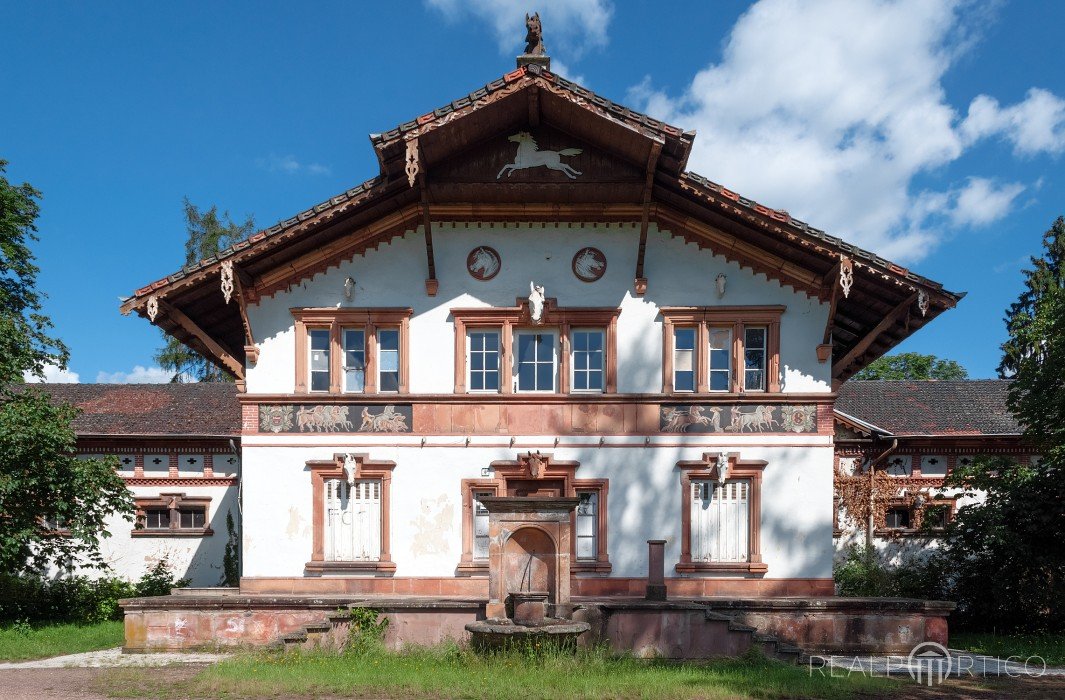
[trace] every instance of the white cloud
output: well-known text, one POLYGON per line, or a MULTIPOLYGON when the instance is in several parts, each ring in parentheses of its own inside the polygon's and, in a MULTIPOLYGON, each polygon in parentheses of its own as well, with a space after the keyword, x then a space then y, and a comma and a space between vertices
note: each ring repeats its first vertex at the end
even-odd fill
POLYGON ((327 166, 317 163, 303 164, 291 154, 280 156, 271 152, 270 156, 257 158, 255 162, 258 167, 269 172, 278 172, 286 174, 297 174, 302 172, 313 175, 326 175, 331 174, 331 169, 327 166))
POLYGON ((111 373, 100 371, 96 377, 96 383, 132 384, 140 383, 152 384, 169 382, 172 377, 172 373, 158 367, 146 367, 137 365, 129 372, 120 371, 111 373))
POLYGON ((769 206, 786 209, 797 217, 893 259, 914 260, 924 256, 949 227, 989 223, 1007 214, 1023 186, 1017 183, 998 185, 976 176, 939 192, 915 191, 914 178, 955 161, 978 139, 1000 134, 1013 141, 1015 150, 1028 154, 1062 151, 1065 134, 1065 102, 1043 90, 1031 90, 1023 102, 1005 109, 989 96, 976 97, 964 122, 947 100, 942 78, 958 56, 973 45, 972 34, 962 20, 972 21, 971 4, 958 0, 760 0, 737 21, 724 47, 721 61, 698 72, 682 95, 672 96, 655 89, 650 77, 631 89, 628 98, 660 118, 699 132, 688 167, 769 206))
POLYGON ((524 47, 525 27, 525 13, 534 9, 539 12, 543 26, 545 47, 549 54, 560 48, 576 60, 587 46, 599 47, 607 45, 607 28, 614 10, 609 0, 542 0, 534 7, 512 0, 425 0, 428 5, 440 11, 451 21, 457 21, 466 16, 471 16, 488 23, 493 28, 500 51, 504 53, 520 51, 524 47))
POLYGON ((1044 89, 1031 88, 1023 101, 1010 107, 1002 108, 996 99, 986 95, 980 95, 972 101, 966 117, 961 126, 961 131, 970 142, 993 136, 1001 136, 1010 141, 1018 154, 1031 155, 1043 152, 1059 153, 1065 150, 1065 101, 1044 89))
POLYGON ((958 190, 949 215, 953 223, 958 226, 981 226, 990 224, 1004 217, 1011 209, 1015 199, 1025 188, 1021 183, 1008 183, 999 185, 985 178, 971 177, 963 188, 958 190))
MULTIPOLYGON (((46 364, 44 367, 44 377, 43 381, 49 383, 80 383, 79 373, 64 369, 52 364, 46 364)), ((24 375, 24 381, 28 383, 39 383, 43 380, 32 374, 27 371, 24 375)))

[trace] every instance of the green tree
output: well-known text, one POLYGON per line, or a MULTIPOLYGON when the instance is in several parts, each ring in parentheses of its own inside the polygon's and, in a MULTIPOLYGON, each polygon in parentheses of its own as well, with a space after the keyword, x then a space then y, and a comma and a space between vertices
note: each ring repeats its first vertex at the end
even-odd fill
MULTIPOLYGON (((202 211, 186 197, 183 201, 187 232, 185 264, 189 265, 211 256, 248 236, 256 230, 253 218, 249 215, 242 224, 235 223, 227 212, 219 213, 216 205, 202 211)), ((160 367, 173 373, 171 382, 197 381, 210 382, 234 381, 231 375, 173 337, 164 334, 165 345, 157 351, 154 358, 160 367)))
POLYGON ((935 356, 910 352, 881 357, 854 375, 852 380, 959 380, 968 378, 967 370, 956 361, 941 359, 935 356))
POLYGON ((102 565, 98 538, 108 536, 106 520, 116 513, 132 519, 133 498, 117 472, 117 459, 80 460, 75 457, 76 438, 72 423, 77 411, 72 406, 53 402, 48 394, 22 382, 28 374, 42 379, 47 364, 65 368, 69 353, 63 343, 50 335, 52 324, 42 312, 43 295, 35 288, 39 269, 29 245, 37 240, 35 222, 38 215, 40 193, 28 184, 13 185, 3 176, 7 163, 0 159, 0 571, 15 572, 42 567, 51 562, 102 565), (53 530, 57 525, 70 532, 70 537, 55 537, 53 530))
POLYGON ((1059 217, 1043 238, 1043 257, 1032 259, 1032 269, 1024 271, 1025 289, 1007 312, 1006 323, 1010 338, 1004 343, 1000 373, 1013 376, 1007 405, 1024 428, 1024 441, 1043 458, 1038 464, 1017 464, 1005 459, 979 459, 967 468, 955 470, 949 481, 952 485, 986 493, 984 502, 962 507, 950 531, 945 550, 955 572, 955 593, 966 616, 990 628, 1065 631, 1065 523, 1065 391, 1065 245, 1065 219, 1059 217))

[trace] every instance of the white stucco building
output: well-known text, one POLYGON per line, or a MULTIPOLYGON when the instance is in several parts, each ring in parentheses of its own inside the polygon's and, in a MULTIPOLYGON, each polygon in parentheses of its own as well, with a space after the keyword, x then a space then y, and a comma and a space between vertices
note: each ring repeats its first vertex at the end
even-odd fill
POLYGON ((242 593, 483 596, 487 590, 488 548, 481 498, 500 495, 578 497, 571 540, 550 542, 570 556, 574 597, 641 594, 647 579, 647 540, 665 540, 666 586, 680 596, 832 595, 834 403, 838 384, 960 299, 925 278, 684 170, 694 135, 605 100, 533 64, 372 140, 382 168, 375 178, 140 290, 124 304, 237 376, 241 409, 242 593))

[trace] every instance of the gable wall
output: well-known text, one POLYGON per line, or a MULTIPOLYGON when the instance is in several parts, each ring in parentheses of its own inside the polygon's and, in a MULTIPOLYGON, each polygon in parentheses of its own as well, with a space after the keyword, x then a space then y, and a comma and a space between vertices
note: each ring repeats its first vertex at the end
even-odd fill
POLYGON ((683 241, 651 228, 644 270, 650 285, 643 299, 632 292, 639 228, 634 225, 538 226, 435 224, 434 241, 439 291, 435 298, 425 295, 426 262, 424 240, 420 230, 406 235, 248 308, 260 352, 258 364, 247 371, 247 392, 253 394, 293 393, 295 356, 294 326, 290 307, 413 307, 410 329, 410 388, 412 393, 452 393, 454 385, 454 331, 449 311, 450 307, 514 306, 516 298, 528 296, 530 279, 546 287, 546 294, 563 307, 596 306, 622 308, 618 323, 618 389, 620 393, 657 393, 661 392, 662 332, 658 306, 757 305, 786 305, 781 326, 782 389, 786 392, 829 392, 831 365, 817 363, 815 352, 827 319, 827 306, 683 241), (585 246, 598 247, 609 260, 604 278, 590 284, 577 279, 571 269, 572 255, 585 246), (483 244, 498 250, 503 266, 496 278, 483 283, 466 272, 466 257, 472 249, 483 244), (718 300, 713 281, 722 271, 728 277, 725 298, 718 300), (348 275, 357 281, 352 301, 344 300, 343 284, 348 275))

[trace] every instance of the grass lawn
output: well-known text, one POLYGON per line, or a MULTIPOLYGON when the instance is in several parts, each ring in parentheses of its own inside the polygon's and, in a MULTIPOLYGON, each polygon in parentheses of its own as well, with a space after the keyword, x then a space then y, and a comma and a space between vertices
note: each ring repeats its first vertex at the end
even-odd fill
POLYGON ((1065 635, 1048 635, 1028 634, 1006 635, 987 633, 952 633, 950 637, 950 647, 1005 658, 1011 656, 1019 656, 1025 658, 1032 656, 1040 656, 1044 658, 1048 666, 1065 666, 1065 635))
POLYGON ((84 625, 72 624, 47 624, 39 626, 17 625, 0 628, 0 661, 10 661, 29 660, 116 647, 122 645, 124 632, 123 621, 110 621, 101 623, 84 625))
POLYGON ((518 652, 483 658, 454 645, 393 654, 381 651, 347 655, 321 652, 287 654, 247 654, 206 668, 191 678, 174 682, 139 669, 114 669, 100 680, 99 689, 120 697, 205 698, 358 696, 363 697, 492 698, 530 700, 538 698, 846 698, 892 693, 899 685, 883 678, 830 678, 811 673, 805 668, 756 658, 695 663, 683 663, 616 658, 600 652, 583 652, 576 657, 560 655, 537 659, 518 652))

